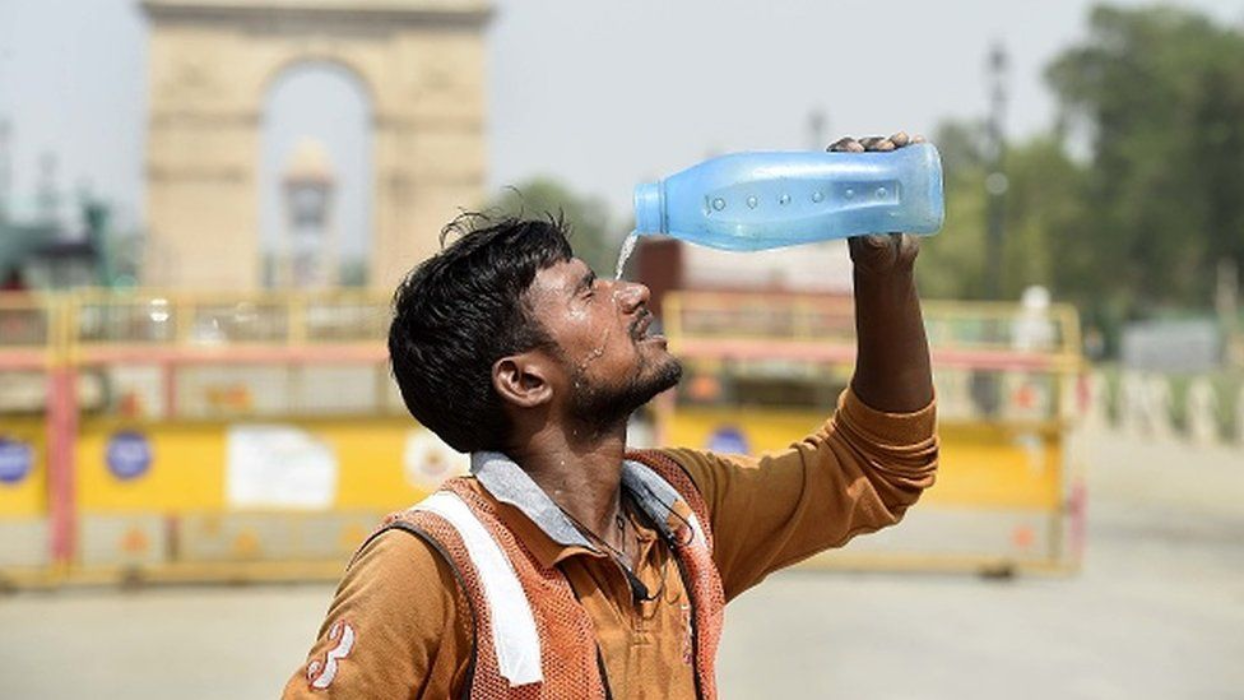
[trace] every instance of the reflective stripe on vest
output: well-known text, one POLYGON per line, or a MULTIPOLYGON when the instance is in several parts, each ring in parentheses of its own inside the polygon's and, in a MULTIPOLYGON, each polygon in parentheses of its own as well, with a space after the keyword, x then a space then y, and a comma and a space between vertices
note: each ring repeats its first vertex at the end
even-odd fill
POLYGON ((541 682, 543 678, 541 667, 541 644, 532 610, 512 564, 500 545, 461 498, 452 492, 438 491, 412 508, 440 516, 458 532, 478 573, 491 614, 493 647, 501 674, 514 687, 541 682))

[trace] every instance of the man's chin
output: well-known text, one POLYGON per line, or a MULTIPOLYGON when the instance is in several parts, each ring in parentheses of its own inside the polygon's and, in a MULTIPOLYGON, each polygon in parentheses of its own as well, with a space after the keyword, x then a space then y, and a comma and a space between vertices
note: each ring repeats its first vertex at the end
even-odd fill
POLYGON ((666 355, 659 363, 648 367, 648 371, 634 378, 626 387, 602 392, 587 390, 577 394, 575 401, 577 414, 583 416, 594 416, 606 422, 614 418, 624 419, 662 393, 676 386, 680 381, 683 371, 681 363, 672 356, 666 355))
POLYGON ((662 376, 664 386, 657 392, 658 394, 674 387, 680 382, 684 370, 681 362, 676 358, 672 356, 668 356, 668 362, 665 366, 662 376))
POLYGON ((650 394, 644 403, 658 395, 676 386, 681 379, 683 372, 682 364, 678 359, 662 351, 660 360, 654 365, 650 365, 651 369, 642 382, 645 392, 650 394))

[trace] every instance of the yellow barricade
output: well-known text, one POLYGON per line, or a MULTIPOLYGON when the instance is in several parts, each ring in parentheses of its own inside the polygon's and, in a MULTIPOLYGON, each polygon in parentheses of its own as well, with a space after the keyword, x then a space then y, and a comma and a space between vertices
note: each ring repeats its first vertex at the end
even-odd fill
MULTIPOLYGON (((464 470, 467 461, 409 418, 388 374, 386 346, 389 299, 365 294, 285 295, 195 294, 134 290, 123 293, 83 292, 53 296, 0 296, 0 381, 7 404, 0 406, 0 585, 62 581, 290 579, 337 576, 350 555, 385 513, 415 503, 447 476, 464 470)), ((925 316, 935 356, 944 461, 939 482, 895 536, 884 534, 817 562, 845 566, 946 566, 948 562, 1057 568, 1074 565, 1077 505, 1083 501, 1065 455, 1070 380, 1080 367, 1075 312, 1058 306, 1035 315, 1010 305, 928 304, 925 316)), ((725 439, 754 452, 781 448, 817 426, 850 376, 854 347, 850 299, 797 295, 681 294, 666 297, 665 317, 672 348, 688 365, 687 379, 675 394, 658 401, 652 413, 661 442, 703 448, 725 439)))

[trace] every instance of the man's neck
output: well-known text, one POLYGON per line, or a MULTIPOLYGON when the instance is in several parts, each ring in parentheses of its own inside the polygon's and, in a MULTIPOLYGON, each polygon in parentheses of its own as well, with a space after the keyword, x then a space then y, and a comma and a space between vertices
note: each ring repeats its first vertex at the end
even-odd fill
POLYGON ((621 468, 626 446, 626 425, 624 421, 614 427, 588 429, 583 426, 549 425, 533 435, 520 447, 511 447, 509 454, 549 497, 575 520, 601 538, 612 529, 608 527, 620 512, 620 492, 621 468))

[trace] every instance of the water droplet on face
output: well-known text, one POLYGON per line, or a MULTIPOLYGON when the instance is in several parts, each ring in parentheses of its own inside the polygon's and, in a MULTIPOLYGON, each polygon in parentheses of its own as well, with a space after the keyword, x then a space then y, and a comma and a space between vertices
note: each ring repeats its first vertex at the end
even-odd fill
POLYGON ((876 199, 884 199, 887 194, 887 190, 883 187, 879 187, 876 191, 876 199))
POLYGON ((752 209, 756 208, 758 204, 758 199, 754 196, 752 196, 747 199, 747 206, 752 209))
POLYGON ((812 201, 816 203, 821 202, 824 198, 824 194, 820 191, 815 191, 812 195, 812 201))
POLYGON ((790 203, 791 199, 789 194, 780 195, 778 200, 780 205, 785 205, 790 203))
POLYGON ((845 194, 846 199, 853 199, 855 195, 855 193, 853 189, 847 189, 844 194, 845 194))
POLYGON ((714 210, 719 211, 723 210, 726 204, 724 199, 720 198, 713 199, 712 205, 714 210))

